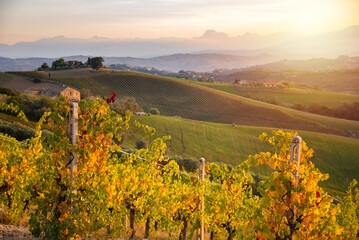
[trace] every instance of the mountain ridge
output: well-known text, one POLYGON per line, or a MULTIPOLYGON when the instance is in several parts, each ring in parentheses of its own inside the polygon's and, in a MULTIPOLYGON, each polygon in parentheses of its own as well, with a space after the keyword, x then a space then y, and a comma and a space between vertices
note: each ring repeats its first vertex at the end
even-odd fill
POLYGON ((0 55, 3 57, 14 58, 39 57, 54 58, 60 56, 85 55, 99 56, 142 57, 155 57, 179 53, 198 52, 209 50, 215 53, 225 50, 227 53, 236 54, 236 50, 241 55, 247 54, 252 55, 257 55, 265 53, 269 54, 282 55, 283 58, 308 57, 334 57, 340 55, 359 55, 359 51, 357 44, 359 37, 359 26, 352 26, 347 28, 306 37, 300 37, 290 33, 282 32, 265 35, 260 35, 251 33, 247 33, 233 37, 229 37, 226 33, 209 30, 199 37, 189 38, 174 38, 142 39, 138 38, 130 39, 112 39, 96 36, 89 39, 73 38, 68 38, 62 35, 51 38, 45 38, 30 42, 20 42, 12 45, 4 44, 0 44, 0 55))

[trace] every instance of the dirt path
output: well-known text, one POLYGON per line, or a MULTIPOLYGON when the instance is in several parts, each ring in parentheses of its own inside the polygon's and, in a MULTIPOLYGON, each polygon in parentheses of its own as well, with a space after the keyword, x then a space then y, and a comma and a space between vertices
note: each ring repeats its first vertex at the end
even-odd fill
POLYGON ((25 239, 29 240, 32 239, 34 240, 38 238, 33 237, 28 228, 19 226, 8 225, 4 225, 0 224, 0 239, 9 240, 21 239, 25 239))

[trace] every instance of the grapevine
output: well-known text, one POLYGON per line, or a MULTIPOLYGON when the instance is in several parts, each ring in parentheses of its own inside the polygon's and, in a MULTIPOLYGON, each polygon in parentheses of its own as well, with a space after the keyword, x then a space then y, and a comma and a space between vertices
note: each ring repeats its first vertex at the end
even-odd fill
MULTIPOLYGON (((26 212, 31 215, 29 223, 31 232, 37 237, 41 236, 50 239, 97 238, 113 238, 126 236, 133 240, 138 234, 138 224, 145 224, 145 238, 151 238, 152 232, 157 230, 168 232, 169 238, 191 239, 195 232, 200 226, 201 216, 204 216, 204 224, 212 239, 349 239, 358 238, 359 230, 359 194, 356 181, 352 182, 342 203, 335 205, 330 197, 318 184, 329 176, 321 173, 310 160, 314 152, 303 142, 299 169, 290 162, 291 141, 296 133, 280 131, 274 131, 271 136, 263 133, 259 138, 273 145, 274 152, 264 152, 251 156, 241 164, 233 168, 223 164, 211 163, 207 165, 205 181, 200 180, 195 174, 182 171, 175 161, 166 161, 165 154, 167 137, 155 139, 147 149, 138 150, 132 153, 125 153, 117 143, 121 142, 121 134, 129 128, 130 112, 122 116, 110 110, 109 106, 115 99, 116 94, 112 93, 110 98, 79 102, 78 141, 74 147, 70 142, 68 136, 68 117, 70 110, 70 102, 61 96, 52 112, 45 113, 37 125, 36 136, 23 144, 8 136, 0 133, 0 206, 16 223, 26 212), (250 171, 251 167, 265 165, 272 170, 271 174, 262 181, 255 183, 250 171), (77 152, 78 158, 77 169, 74 174, 74 181, 70 180, 67 164, 67 154, 71 151, 77 152), (41 129, 45 123, 52 133, 43 138, 41 129), (292 173, 299 170, 298 181, 292 173), (199 206, 204 201, 205 209, 200 211, 199 206), (36 206, 32 213, 28 212, 30 206, 36 206), (130 219, 129 227, 126 223, 125 218, 130 219), (259 196, 252 193, 259 192, 259 196)), ((154 135, 155 129, 135 121, 135 127, 142 129, 145 137, 154 135)), ((26 118, 16 106, 1 104, 0 109, 14 112, 24 119, 26 118)))

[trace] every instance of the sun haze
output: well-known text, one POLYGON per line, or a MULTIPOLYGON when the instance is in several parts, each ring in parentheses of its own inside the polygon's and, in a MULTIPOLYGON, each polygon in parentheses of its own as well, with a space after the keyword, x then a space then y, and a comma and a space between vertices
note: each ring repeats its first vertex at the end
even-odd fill
POLYGON ((126 0, 122 1, 114 0, 97 1, 93 0, 34 0, 28 1, 24 0, 0 1, 0 43, 7 44, 13 44, 20 41, 31 41, 43 38, 61 35, 68 37, 81 38, 90 38, 96 36, 111 38, 126 38, 195 37, 199 36, 208 29, 214 29, 218 31, 225 32, 230 36, 235 36, 248 32, 263 34, 267 34, 284 31, 302 35, 309 35, 338 29, 359 24, 359 1, 355 0, 217 0, 126 0))

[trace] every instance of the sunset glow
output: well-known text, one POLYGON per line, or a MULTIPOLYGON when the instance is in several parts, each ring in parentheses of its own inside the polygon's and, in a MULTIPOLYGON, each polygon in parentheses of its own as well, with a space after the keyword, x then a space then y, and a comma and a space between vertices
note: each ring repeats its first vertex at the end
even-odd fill
POLYGON ((97 1, 79 0, 75 1, 39 0, 26 1, 22 0, 5 1, 0 2, 0 43, 11 44, 21 41, 32 41, 42 38, 63 35, 67 37, 84 38, 90 38, 96 35, 111 38, 124 38, 197 37, 210 28, 221 32, 225 32, 230 36, 235 36, 249 32, 261 34, 267 34, 284 31, 302 35, 307 35, 336 30, 359 24, 359 2, 355 0, 277 0, 273 1, 255 0, 228 0, 224 1, 214 0, 207 1, 203 0, 192 1, 186 0, 161 0, 151 1, 139 0, 117 1, 113 0, 97 1))

